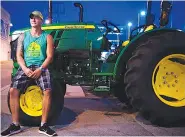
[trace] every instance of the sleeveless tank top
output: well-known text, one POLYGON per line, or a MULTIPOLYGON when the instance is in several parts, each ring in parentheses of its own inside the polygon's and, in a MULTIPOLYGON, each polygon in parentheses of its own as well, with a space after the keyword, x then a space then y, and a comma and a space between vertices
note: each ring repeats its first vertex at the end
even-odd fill
POLYGON ((28 31, 24 33, 24 39, 23 43, 24 47, 24 59, 27 67, 32 66, 30 65, 41 66, 44 61, 46 58, 47 41, 47 35, 48 35, 47 33, 43 31, 39 37, 33 37, 30 32, 31 31, 28 31))

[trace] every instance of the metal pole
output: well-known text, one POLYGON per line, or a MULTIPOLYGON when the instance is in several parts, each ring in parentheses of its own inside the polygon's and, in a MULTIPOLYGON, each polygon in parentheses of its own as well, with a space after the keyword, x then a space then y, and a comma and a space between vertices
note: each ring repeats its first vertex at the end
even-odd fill
POLYGON ((119 35, 118 37, 119 34, 117 32, 117 48, 119 45, 119 35))
POLYGON ((128 25, 128 38, 129 40, 130 32, 130 27, 128 25))
POLYGON ((171 29, 173 27, 172 16, 171 14, 171 29))
MULTIPOLYGON (((172 22, 173 17, 171 13, 171 29, 173 26, 173 20, 172 22)), ((171 5, 173 5, 173 0, 171 1, 171 5)))
MULTIPOLYGON (((138 28, 140 24, 140 14, 138 12, 138 28)), ((138 31, 139 33, 139 28, 138 31)))
POLYGON ((49 18, 49 24, 52 24, 52 0, 49 0, 49 15, 48 20, 49 18))

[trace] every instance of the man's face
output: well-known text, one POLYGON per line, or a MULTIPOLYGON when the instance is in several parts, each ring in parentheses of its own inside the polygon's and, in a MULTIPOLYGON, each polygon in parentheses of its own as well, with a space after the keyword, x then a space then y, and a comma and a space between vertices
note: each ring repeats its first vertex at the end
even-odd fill
POLYGON ((39 28, 42 24, 42 19, 40 17, 34 16, 31 18, 30 19, 30 23, 32 27, 38 27, 39 25, 39 28))

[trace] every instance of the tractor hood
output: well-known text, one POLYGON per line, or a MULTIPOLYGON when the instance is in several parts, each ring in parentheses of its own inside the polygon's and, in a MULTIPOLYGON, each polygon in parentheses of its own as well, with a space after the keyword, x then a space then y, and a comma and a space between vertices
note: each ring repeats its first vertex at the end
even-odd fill
MULTIPOLYGON (((67 51, 71 49, 85 50, 89 50, 90 46, 92 49, 93 50, 101 50, 102 43, 103 39, 103 35, 95 24, 91 23, 81 23, 77 22, 79 23, 66 23, 60 24, 44 25, 42 26, 42 30, 46 31, 49 34, 53 36, 54 41, 54 45, 57 52, 63 52, 67 51)), ((24 28, 26 29, 17 30, 11 33, 12 41, 16 40, 20 35, 20 34, 30 30, 30 28, 24 28)))

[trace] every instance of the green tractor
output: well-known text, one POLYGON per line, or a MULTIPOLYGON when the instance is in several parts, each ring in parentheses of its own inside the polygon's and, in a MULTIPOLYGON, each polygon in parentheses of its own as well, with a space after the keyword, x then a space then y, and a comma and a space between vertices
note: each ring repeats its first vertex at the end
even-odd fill
MULTIPOLYGON (((107 92, 113 94, 121 101, 133 107, 154 124, 168 124, 177 122, 185 119, 185 32, 179 30, 165 27, 167 26, 171 7, 171 3, 167 1, 163 1, 161 10, 160 27, 157 27, 154 23, 154 15, 151 14, 151 1, 148 1, 146 21, 146 24, 133 30, 129 39, 118 46, 114 52, 105 60, 101 59, 101 52, 110 50, 111 44, 106 37, 109 32, 120 32, 119 28, 112 23, 105 20, 102 21, 102 25, 105 26, 106 30, 105 34, 102 34, 96 24, 83 22, 83 7, 80 3, 75 3, 75 6, 80 8, 80 21, 76 23, 58 24, 46 25, 41 28, 52 35, 54 39, 54 46, 55 48, 54 59, 49 68, 51 72, 52 88, 52 104, 49 116, 49 122, 52 124, 59 116, 64 105, 64 97, 66 90, 66 84, 83 86, 84 85, 92 86, 94 92, 107 92), (144 31, 139 31, 140 33, 133 35, 133 31, 138 29, 142 29, 144 31), (111 28, 118 28, 115 30, 111 28)), ((39 125, 40 123, 42 112, 42 92, 38 86, 33 83, 31 83, 25 86, 25 90, 21 92, 20 99, 20 120, 23 125, 27 125, 29 123, 32 125, 39 125)), ((22 33, 29 30, 29 28, 19 30, 11 33, 12 39, 11 43, 13 63, 14 66, 12 76, 14 76, 19 66, 16 61, 16 57, 15 55, 18 36, 22 33)), ((8 97, 8 105, 9 103, 9 95, 8 97)))

